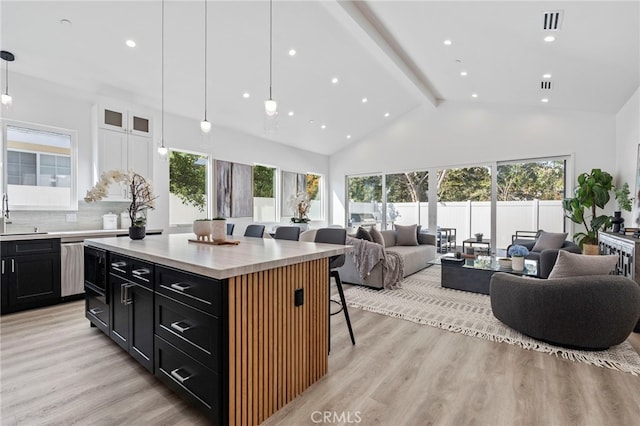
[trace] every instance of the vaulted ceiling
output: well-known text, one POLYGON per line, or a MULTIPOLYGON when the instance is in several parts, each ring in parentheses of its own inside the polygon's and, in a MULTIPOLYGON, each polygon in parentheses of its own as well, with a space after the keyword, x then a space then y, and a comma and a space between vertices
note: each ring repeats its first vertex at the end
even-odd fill
MULTIPOLYGON (((417 1, 273 1, 273 98, 278 101, 277 129, 265 122, 263 103, 269 92, 269 1, 217 1, 209 0, 207 50, 208 119, 216 126, 221 126, 323 154, 333 153, 424 103, 435 109, 443 101, 481 102, 615 113, 640 84, 640 10, 638 1, 501 2, 417 1), (543 12, 559 12, 558 30, 544 30, 543 12), (544 42, 543 37, 553 34, 554 42, 544 42)), ((162 92, 161 1, 4 1, 0 4, 2 48, 17 55, 9 70, 55 83, 160 109, 162 92), (129 38, 137 43, 133 49, 124 44, 129 38)), ((204 111, 204 1, 166 1, 164 20, 164 98, 166 111, 192 118, 197 128, 204 111)))

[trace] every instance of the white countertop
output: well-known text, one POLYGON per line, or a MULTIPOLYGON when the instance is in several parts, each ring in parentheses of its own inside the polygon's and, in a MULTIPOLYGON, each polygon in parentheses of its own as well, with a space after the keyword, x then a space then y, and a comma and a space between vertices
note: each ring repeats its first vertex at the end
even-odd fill
MULTIPOLYGON (((96 238, 109 237, 124 236, 128 235, 128 229, 118 229, 114 230, 91 230, 69 231, 35 233, 26 233, 6 234, 0 235, 0 242, 7 241, 17 241, 41 239, 56 238, 60 238, 62 243, 77 242, 81 242, 89 238, 96 238)), ((153 234, 162 233, 162 229, 147 229, 147 234, 153 234)))
POLYGON ((233 237, 241 243, 237 245, 210 245, 187 241, 196 238, 191 232, 183 234, 159 235, 148 236, 142 240, 132 240, 128 238, 107 238, 86 240, 85 244, 144 260, 219 279, 251 273, 342 254, 352 250, 352 246, 245 237, 233 237))

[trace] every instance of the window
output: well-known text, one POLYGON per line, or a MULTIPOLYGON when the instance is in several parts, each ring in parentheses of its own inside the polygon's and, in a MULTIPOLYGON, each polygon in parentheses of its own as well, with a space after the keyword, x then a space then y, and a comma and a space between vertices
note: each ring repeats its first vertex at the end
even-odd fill
POLYGON ((394 223, 409 225, 414 224, 420 224, 424 229, 428 228, 428 171, 417 171, 415 172, 409 172, 385 175, 386 199, 386 219, 387 229, 392 229, 394 223))
POLYGON ((308 215, 309 219, 314 220, 322 220, 323 216, 323 198, 322 196, 323 192, 322 177, 323 176, 311 173, 306 173, 306 190, 310 197, 311 205, 308 215))
POLYGON ((211 218, 210 199, 208 190, 210 178, 210 162, 208 156, 201 154, 170 150, 169 158, 170 192, 169 221, 171 225, 182 225, 191 224, 195 219, 211 218))
POLYGON ((28 124, 15 124, 7 121, 4 126, 6 173, 6 187, 4 191, 8 194, 10 208, 17 210, 77 210, 76 162, 76 137, 73 131, 52 128, 44 126, 28 124))
POLYGON ((282 176, 281 218, 292 217, 294 213, 290 210, 289 203, 291 198, 301 191, 306 191, 309 196, 311 202, 311 206, 307 216, 311 220, 323 220, 323 179, 322 175, 311 173, 299 173, 283 171, 282 176))
POLYGON ((276 168, 267 166, 255 165, 253 168, 253 199, 254 203, 253 216, 253 220, 257 222, 272 222, 276 221, 276 196, 275 192, 276 184, 276 168))
POLYGON ((380 175, 371 175, 369 176, 352 176, 347 178, 348 208, 347 212, 349 232, 354 232, 358 226, 363 226, 379 224, 378 228, 382 230, 382 213, 383 177, 380 175))

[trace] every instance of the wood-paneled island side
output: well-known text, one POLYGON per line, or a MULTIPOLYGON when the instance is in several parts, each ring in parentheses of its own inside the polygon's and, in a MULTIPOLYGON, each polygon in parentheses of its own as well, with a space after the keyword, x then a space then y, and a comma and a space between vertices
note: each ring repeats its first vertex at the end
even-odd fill
POLYGON ((174 234, 162 236, 150 236, 142 240, 111 238, 84 241, 86 245, 105 252, 107 261, 104 273, 107 285, 103 292, 88 282, 86 317, 171 388, 200 408, 217 424, 259 424, 328 372, 328 311, 329 289, 328 258, 349 251, 348 246, 241 237, 238 245, 215 246, 189 242, 193 234, 174 234))

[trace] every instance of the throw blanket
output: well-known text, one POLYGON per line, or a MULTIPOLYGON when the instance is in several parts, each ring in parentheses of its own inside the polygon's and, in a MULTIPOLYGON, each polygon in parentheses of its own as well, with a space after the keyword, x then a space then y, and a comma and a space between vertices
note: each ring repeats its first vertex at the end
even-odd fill
POLYGON ((382 262, 384 281, 382 286, 386 289, 394 289, 399 287, 399 284, 403 277, 404 269, 403 259, 399 254, 391 252, 386 252, 382 246, 376 243, 370 242, 365 240, 347 237, 346 244, 354 247, 352 254, 353 261, 363 281, 369 275, 371 271, 378 263, 382 262))

